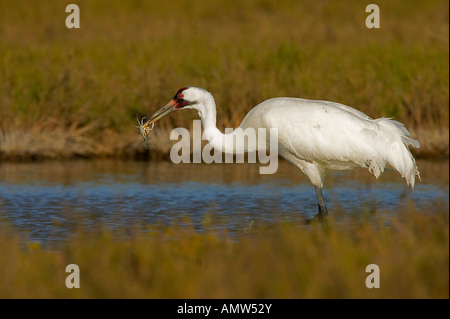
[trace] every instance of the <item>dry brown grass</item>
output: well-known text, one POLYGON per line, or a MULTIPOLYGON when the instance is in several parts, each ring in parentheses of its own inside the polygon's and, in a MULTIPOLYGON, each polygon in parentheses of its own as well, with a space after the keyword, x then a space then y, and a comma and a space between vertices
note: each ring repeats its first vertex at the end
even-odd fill
POLYGON ((324 224, 299 225, 283 223, 267 228, 261 226, 247 228, 247 232, 234 239, 226 233, 207 230, 209 221, 205 220, 205 231, 199 232, 188 226, 176 226, 126 229, 122 235, 119 231, 102 230, 97 232, 78 229, 68 242, 61 246, 43 249, 36 243, 30 243, 19 239, 14 231, 2 226, 0 246, 3 255, 0 261, 0 298, 449 298, 449 239, 448 206, 433 202, 429 213, 419 212, 411 206, 398 217, 388 221, 380 217, 377 222, 350 222, 344 214, 335 214, 324 224), (65 266, 73 263, 80 267, 80 289, 65 288, 65 266), (373 263, 380 267, 380 289, 369 289, 365 286, 366 266, 373 263))

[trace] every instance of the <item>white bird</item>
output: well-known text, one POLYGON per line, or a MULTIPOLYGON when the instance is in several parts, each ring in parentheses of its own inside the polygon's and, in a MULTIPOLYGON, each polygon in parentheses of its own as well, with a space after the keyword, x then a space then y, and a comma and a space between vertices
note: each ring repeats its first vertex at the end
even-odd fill
MULTIPOLYGON (((319 212, 317 216, 320 220, 328 213, 322 193, 323 184, 327 171, 349 170, 359 167, 367 168, 377 179, 384 170, 386 164, 399 172, 413 190, 416 176, 420 176, 415 160, 407 146, 411 145, 416 148, 420 147, 419 142, 411 138, 410 134, 402 123, 388 118, 373 119, 362 112, 346 105, 327 101, 285 97, 270 98, 256 106, 244 117, 239 127, 243 129, 278 128, 278 154, 301 170, 309 179, 314 186, 318 201, 319 212)), ((150 124, 153 128, 154 122, 175 110, 184 109, 196 109, 201 119, 205 137, 212 146, 222 151, 238 153, 251 150, 245 145, 227 145, 234 142, 233 135, 240 130, 227 134, 222 134, 216 126, 216 106, 212 94, 202 88, 192 87, 180 88, 171 101, 152 115, 150 119, 142 126, 145 130, 150 124)))

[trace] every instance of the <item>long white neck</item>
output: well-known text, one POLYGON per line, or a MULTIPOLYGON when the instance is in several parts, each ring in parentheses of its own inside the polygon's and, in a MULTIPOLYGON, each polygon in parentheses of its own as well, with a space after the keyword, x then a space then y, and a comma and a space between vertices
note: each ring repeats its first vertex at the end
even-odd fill
POLYGON ((257 150, 256 140, 256 136, 254 136, 247 130, 245 131, 240 127, 234 130, 230 130, 227 134, 223 134, 216 126, 216 108, 214 100, 212 97, 199 101, 195 108, 199 111, 198 113, 201 119, 203 130, 203 138, 207 140, 214 148, 219 150, 224 153, 240 154, 246 152, 251 152, 257 150))

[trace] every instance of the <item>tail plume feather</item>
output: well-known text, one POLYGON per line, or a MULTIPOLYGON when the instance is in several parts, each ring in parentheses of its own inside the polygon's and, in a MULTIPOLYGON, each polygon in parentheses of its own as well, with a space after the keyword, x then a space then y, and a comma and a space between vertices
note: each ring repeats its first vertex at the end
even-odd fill
MULTIPOLYGON (((397 121, 386 118, 381 118, 376 120, 381 129, 382 135, 387 143, 384 154, 386 154, 384 164, 387 162, 390 166, 397 170, 406 181, 407 185, 414 189, 416 175, 420 180, 420 173, 418 169, 414 158, 409 149, 409 145, 415 148, 420 148, 420 143, 412 138, 411 138, 410 134, 403 124, 397 121)), ((384 165, 378 165, 378 169, 384 170, 384 165)), ((374 175, 377 176, 377 170, 372 168, 374 175)), ((371 168, 369 165, 369 171, 371 168)))

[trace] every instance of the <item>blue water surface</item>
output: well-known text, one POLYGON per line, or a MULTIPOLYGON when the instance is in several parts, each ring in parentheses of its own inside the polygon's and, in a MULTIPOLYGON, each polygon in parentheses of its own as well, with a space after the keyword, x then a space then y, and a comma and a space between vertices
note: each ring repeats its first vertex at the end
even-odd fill
MULTIPOLYGON (((181 166, 140 162, 107 162, 94 165, 82 162, 73 163, 69 162, 55 167, 51 163, 31 164, 16 164, 0 165, 0 221, 9 224, 27 235, 29 239, 42 242, 65 240, 77 224, 82 223, 86 226, 99 225, 113 229, 137 225, 153 225, 181 223, 188 218, 198 229, 209 227, 224 228, 238 234, 250 225, 256 223, 273 224, 281 221, 300 222, 312 218, 317 212, 316 196, 313 188, 305 177, 292 177, 301 175, 295 167, 286 166, 281 174, 267 177, 249 173, 249 167, 241 167, 242 173, 237 175, 234 166, 185 165, 181 166), (204 221, 206 215, 216 222, 205 226, 204 221)), ((338 209, 349 215, 380 211, 394 214, 412 203, 418 210, 429 211, 438 201, 448 206, 449 184, 418 182, 414 191, 406 187, 403 179, 395 174, 383 181, 377 181, 367 172, 367 179, 337 177, 330 183, 325 185, 324 194, 330 213, 338 209)))

